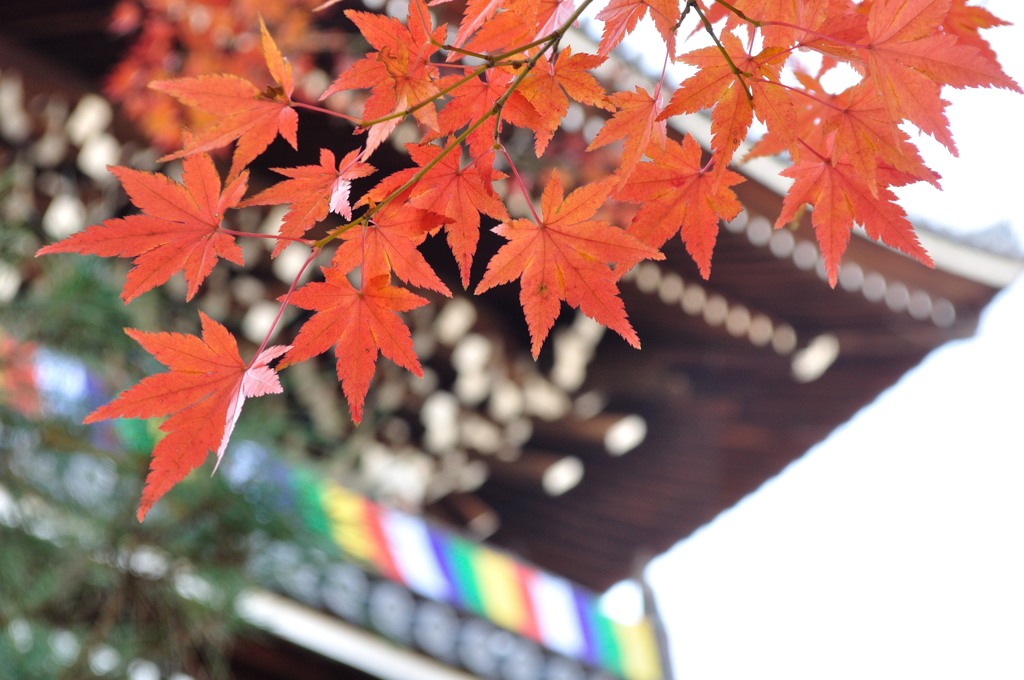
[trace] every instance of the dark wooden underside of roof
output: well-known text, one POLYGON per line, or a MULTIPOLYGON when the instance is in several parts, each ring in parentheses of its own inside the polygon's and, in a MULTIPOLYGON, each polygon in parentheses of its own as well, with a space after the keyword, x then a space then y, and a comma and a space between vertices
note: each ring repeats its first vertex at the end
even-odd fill
MULTIPOLYGON (((780 354, 770 346, 754 346, 747 337, 733 337, 723 325, 714 326, 626 283, 622 295, 644 348, 636 352, 610 335, 602 344, 588 376, 588 385, 608 396, 610 411, 641 414, 648 422, 648 438, 636 449, 617 459, 597 450, 571 451, 585 459, 586 475, 578 487, 558 498, 512 492, 498 485, 485 486, 481 495, 502 513, 502 528, 493 539, 537 562, 600 590, 629 575, 636 557, 654 556, 701 527, 782 470, 890 386, 941 343, 973 333, 981 307, 991 298, 993 290, 941 272, 931 271, 858 238, 851 245, 848 260, 906 284, 910 291, 925 291, 954 303, 957 321, 946 329, 890 309, 885 302, 869 302, 860 291, 833 290, 812 271, 803 271, 749 241, 746 235, 721 231, 706 294, 720 293, 733 309, 738 305, 794 327, 799 349, 823 333, 836 336, 840 355, 819 379, 803 384, 792 377, 793 354, 780 354)), ((672 247, 661 270, 681 272, 686 284, 700 282, 682 247, 672 247)), ((763 203, 766 215, 778 214, 778 198, 763 203)), ((885 433, 879 433, 878 447, 886 447, 885 433)), ((928 423, 908 423, 908 427, 928 427, 928 423)))
MULTIPOLYGON (((939 271, 931 271, 859 238, 853 238, 847 258, 863 269, 952 305, 956 321, 942 325, 870 300, 858 290, 831 290, 814 271, 796 268, 791 258, 778 258, 764 245, 755 245, 745 232, 721 231, 710 282, 704 283, 678 243, 668 248, 660 271, 681 274, 685 286, 700 284, 708 295, 721 295, 732 310, 739 306, 794 329, 799 349, 822 334, 832 334, 840 344, 838 358, 819 379, 803 384, 792 377, 793 356, 730 334, 723 324, 714 325, 627 282, 622 285, 627 309, 643 343, 643 351, 632 350, 611 334, 605 335, 588 375, 586 387, 604 395, 610 412, 641 414, 648 423, 648 436, 638 448, 619 458, 575 435, 571 422, 538 429, 535 445, 579 456, 586 466, 582 483, 558 498, 488 481, 478 495, 501 515, 501 528, 491 539, 540 565, 599 591, 633 574, 638 556, 651 556, 670 547, 749 494, 862 408, 939 344, 972 333, 979 313, 995 290, 939 271)), ((16 2, 7 0, 0 9, 0 40, 18 42, 96 87, 118 53, 104 29, 107 2, 16 2)), ((739 189, 750 212, 773 220, 779 209, 779 197, 749 182, 739 189)), ((483 297, 483 304, 496 305, 507 321, 507 333, 525 338, 526 330, 512 293, 483 297)), ((806 223, 796 234, 797 239, 813 238, 806 223)), ((881 432, 878 447, 887 445, 881 432)))

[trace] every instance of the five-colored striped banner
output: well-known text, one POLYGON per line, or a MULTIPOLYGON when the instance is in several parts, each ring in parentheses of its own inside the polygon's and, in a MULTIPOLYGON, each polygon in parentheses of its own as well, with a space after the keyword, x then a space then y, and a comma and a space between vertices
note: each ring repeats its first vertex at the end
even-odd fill
POLYGON ((298 495, 306 497, 305 512, 320 510, 322 517, 306 516, 309 522, 324 526, 347 558, 400 583, 424 597, 451 604, 541 644, 555 652, 605 670, 627 680, 657 680, 663 676, 651 621, 646 619, 631 625, 612 620, 599 609, 597 595, 567 580, 518 561, 508 554, 431 525, 422 518, 377 504, 333 482, 298 474, 292 480, 298 495))

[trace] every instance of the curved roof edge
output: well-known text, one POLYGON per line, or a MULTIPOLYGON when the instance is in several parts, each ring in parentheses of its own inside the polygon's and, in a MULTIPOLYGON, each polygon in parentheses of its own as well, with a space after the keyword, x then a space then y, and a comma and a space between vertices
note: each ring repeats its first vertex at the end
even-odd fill
MULTIPOLYGON (((1006 287, 1024 272, 1024 260, 1012 256, 992 252, 967 242, 959 238, 930 229, 919 223, 915 223, 914 227, 922 244, 931 256, 937 268, 975 282, 998 288, 1006 287)), ((792 183, 791 179, 778 173, 788 165, 782 159, 774 157, 759 157, 735 165, 736 169, 751 179, 781 196, 787 192, 792 183)), ((706 148, 710 148, 711 134, 709 117, 699 114, 691 114, 673 119, 673 127, 692 136, 706 148)), ((740 158, 749 148, 749 144, 742 144, 737 154, 740 158)), ((857 235, 873 241, 862 229, 854 229, 857 235)))
POLYGON ((919 239, 934 261, 937 268, 973 281, 998 288, 1006 287, 1024 272, 1024 260, 991 252, 966 243, 956 238, 915 225, 919 239))

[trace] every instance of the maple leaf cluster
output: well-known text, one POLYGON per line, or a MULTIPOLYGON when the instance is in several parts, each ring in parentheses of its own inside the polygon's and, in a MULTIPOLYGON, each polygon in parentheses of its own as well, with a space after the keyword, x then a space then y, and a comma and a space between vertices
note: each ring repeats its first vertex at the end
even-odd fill
POLYGON ((730 169, 756 118, 767 129, 750 154, 786 154, 793 162, 782 174, 794 179, 775 226, 786 226, 808 207, 832 286, 853 226, 927 265, 931 263, 891 189, 913 182, 940 180, 924 162, 903 126, 907 122, 955 152, 941 88, 998 87, 1021 91, 1002 69, 980 31, 1003 23, 989 12, 960 0, 506 0, 466 0, 451 43, 447 25, 436 25, 425 0, 411 0, 406 20, 352 9, 343 12, 369 47, 322 92, 323 106, 299 99, 292 64, 260 20, 260 43, 268 77, 258 84, 235 74, 209 74, 152 82, 149 87, 206 116, 207 123, 183 136, 183 147, 161 159, 182 161, 181 182, 124 167, 112 169, 141 214, 106 221, 40 250, 40 254, 72 252, 134 259, 122 293, 126 302, 183 272, 191 299, 221 258, 244 266, 237 239, 256 235, 225 228, 225 212, 251 205, 288 205, 272 256, 295 242, 310 248, 305 269, 319 258, 323 279, 298 286, 299 276, 281 302, 311 312, 288 346, 262 346, 247 363, 227 329, 203 314, 201 336, 127 331, 170 370, 145 379, 87 419, 166 416, 139 510, 140 519, 160 496, 215 451, 219 462, 245 399, 282 391, 271 361, 280 358, 278 369, 333 350, 339 383, 358 423, 380 354, 418 376, 422 371, 401 314, 428 303, 409 287, 452 295, 420 249, 426 239, 443 234, 459 268, 461 286, 479 293, 515 281, 536 357, 565 303, 615 331, 632 346, 640 346, 616 287, 623 273, 643 259, 662 259, 661 248, 676 235, 707 279, 720 222, 734 218, 742 208, 732 187, 744 180, 730 169), (534 155, 543 157, 573 102, 605 118, 587 151, 620 145, 620 162, 611 174, 566 192, 562 176, 552 172, 536 205, 503 142, 515 128, 532 132, 534 155), (320 164, 275 169, 284 179, 248 198, 248 167, 279 136, 296 149, 301 141, 299 108, 346 119, 363 144, 343 154, 320 148, 320 164), (694 73, 679 82, 609 92, 595 75, 623 39, 650 18, 666 61, 690 65, 694 73), (376 176, 371 156, 408 120, 419 130, 419 139, 405 144, 410 166, 380 178, 363 195, 353 195, 353 181, 376 176), (583 12, 597 1, 603 30, 595 53, 576 52, 561 43, 583 12), (689 136, 670 137, 666 123, 672 116, 710 114, 712 138, 707 150, 689 136), (504 242, 474 287, 471 272, 484 224, 489 219, 504 242), (608 202, 637 205, 629 225, 615 225, 601 218, 608 202), (522 192, 530 212, 513 217, 496 185, 522 192), (228 177, 222 179, 208 153, 233 147, 228 177), (827 88, 829 77, 843 68, 854 75, 839 92, 827 88), (330 108, 332 95, 345 92, 352 111, 330 108), (332 212, 346 221, 340 227, 323 226, 332 212))

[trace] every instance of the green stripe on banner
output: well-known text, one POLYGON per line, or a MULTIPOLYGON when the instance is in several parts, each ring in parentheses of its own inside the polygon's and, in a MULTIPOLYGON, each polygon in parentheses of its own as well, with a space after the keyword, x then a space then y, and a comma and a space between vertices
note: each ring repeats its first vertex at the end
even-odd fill
POLYGON ((113 427, 121 443, 130 451, 134 453, 147 453, 151 452, 155 442, 153 433, 147 420, 137 419, 118 419, 113 422, 113 427))
POLYGON ((475 545, 455 536, 450 536, 444 547, 455 582, 464 606, 469 610, 486 618, 486 613, 484 608, 479 585, 475 572, 473 556, 478 549, 475 545))
POLYGON ((305 527, 314 534, 328 539, 324 545, 337 546, 332 539, 331 524, 325 512, 322 492, 324 487, 322 481, 305 470, 293 470, 291 476, 291 483, 294 495, 296 509, 305 527))
POLYGON ((621 676, 625 676, 618 638, 615 632, 613 622, 599 611, 596 598, 589 597, 587 604, 593 627, 594 640, 601 663, 603 667, 621 676))

